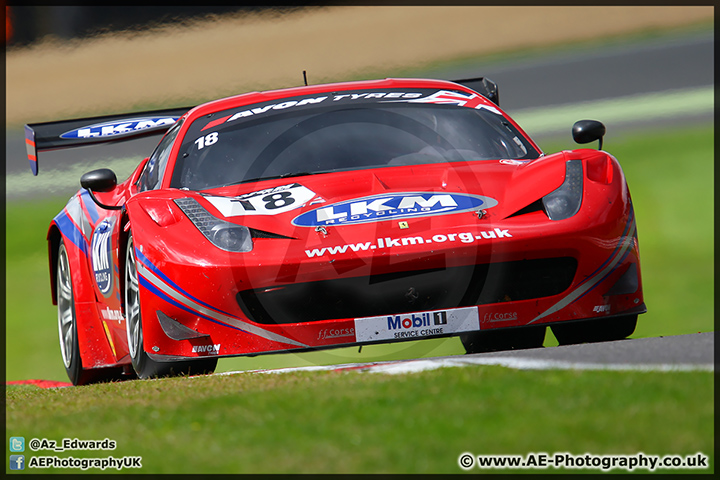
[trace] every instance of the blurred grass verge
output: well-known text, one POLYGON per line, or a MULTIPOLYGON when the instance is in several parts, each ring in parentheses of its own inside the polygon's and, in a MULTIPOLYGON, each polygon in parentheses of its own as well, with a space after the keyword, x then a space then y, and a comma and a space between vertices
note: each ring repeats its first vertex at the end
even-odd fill
MULTIPOLYGON (((699 452, 710 458, 708 470, 676 470, 671 473, 711 473, 714 469, 713 384, 711 372, 629 372, 546 370, 518 370, 492 366, 470 366, 396 375, 350 372, 299 372, 275 374, 246 374, 126 382, 46 390, 28 387, 12 387, 7 389, 7 435, 41 438, 111 439, 117 443, 113 457, 142 456, 142 469, 123 473, 462 473, 457 460, 464 451, 479 455, 527 455, 531 452, 607 455, 694 455, 699 452)), ((78 458, 107 456, 109 452, 75 451, 52 455, 78 458)), ((550 468, 511 472, 558 473, 550 468)), ((586 470, 582 473, 605 473, 598 470, 586 470)), ((472 469, 474 473, 498 471, 472 469)))

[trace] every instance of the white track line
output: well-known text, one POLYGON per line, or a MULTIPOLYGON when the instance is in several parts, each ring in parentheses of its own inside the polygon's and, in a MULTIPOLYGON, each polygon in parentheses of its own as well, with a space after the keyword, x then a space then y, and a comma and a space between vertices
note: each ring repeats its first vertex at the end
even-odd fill
POLYGON ((230 375, 244 373, 287 373, 299 371, 344 371, 357 370, 371 373, 402 374, 419 372, 448 367, 460 367, 474 365, 500 366, 522 370, 548 370, 552 369, 569 370, 598 370, 621 371, 659 371, 663 372, 682 371, 714 371, 714 366, 706 364, 608 364, 573 362, 527 358, 507 357, 496 357, 464 356, 459 358, 452 357, 362 364, 347 364, 324 366, 313 366, 258 370, 223 372, 215 375, 230 375))

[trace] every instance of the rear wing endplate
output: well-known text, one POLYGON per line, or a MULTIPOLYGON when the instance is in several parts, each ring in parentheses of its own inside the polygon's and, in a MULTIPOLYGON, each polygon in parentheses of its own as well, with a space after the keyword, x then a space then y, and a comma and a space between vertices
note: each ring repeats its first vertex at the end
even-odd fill
POLYGON ((453 82, 467 87, 481 94, 494 103, 499 106, 499 92, 496 83, 485 77, 479 77, 475 78, 471 78, 458 80, 453 80, 453 82))
POLYGON ((163 134, 183 115, 194 107, 183 107, 179 108, 158 110, 115 115, 100 116, 25 125, 26 150, 33 175, 38 175, 38 152, 100 143, 121 141, 133 139, 141 136, 163 134))

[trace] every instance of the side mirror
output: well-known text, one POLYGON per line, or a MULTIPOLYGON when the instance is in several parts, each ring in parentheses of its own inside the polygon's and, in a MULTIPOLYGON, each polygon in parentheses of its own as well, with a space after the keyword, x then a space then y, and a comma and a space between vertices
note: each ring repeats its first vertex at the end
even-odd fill
POLYGON ((593 120, 582 120, 577 122, 573 125, 572 132, 573 138, 576 143, 584 144, 599 140, 599 144, 598 149, 602 149, 602 144, 603 138, 606 132, 606 128, 603 123, 593 120))
POLYGON ((105 168, 96 170, 83 174, 80 180, 81 186, 86 189, 101 192, 108 192, 114 189, 117 184, 117 179, 115 174, 112 170, 105 168))
POLYGON ((84 173, 80 180, 81 186, 88 191, 89 194, 93 201, 101 208, 109 210, 119 210, 123 208, 122 206, 110 206, 102 204, 95 196, 93 192, 108 192, 113 190, 117 185, 117 179, 115 174, 112 170, 105 168, 84 173))

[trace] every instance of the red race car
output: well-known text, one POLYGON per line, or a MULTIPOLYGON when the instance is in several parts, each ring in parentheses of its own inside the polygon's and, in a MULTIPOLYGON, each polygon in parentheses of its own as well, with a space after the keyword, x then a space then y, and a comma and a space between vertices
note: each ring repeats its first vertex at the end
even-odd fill
POLYGON ((605 126, 587 119, 574 124, 573 135, 578 144, 599 140, 600 148, 545 154, 499 106, 496 84, 483 78, 455 82, 420 79, 391 79, 308 86, 234 96, 188 108, 26 125, 28 152, 33 172, 37 174, 37 151, 164 134, 155 151, 120 185, 111 169, 100 169, 82 175, 82 188, 53 220, 47 234, 53 298, 57 307, 62 359, 74 385, 136 375, 141 378, 214 371, 219 357, 299 351, 459 335, 468 353, 541 346, 548 325, 561 344, 623 339, 634 331, 638 314, 644 312, 635 217, 628 187, 617 159, 601 150, 605 126))

